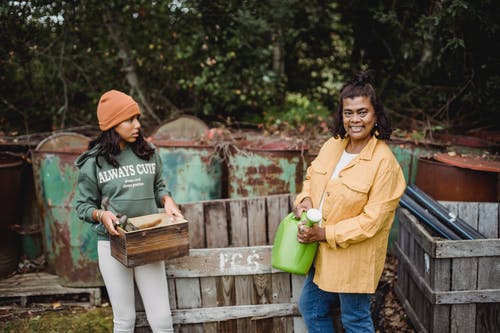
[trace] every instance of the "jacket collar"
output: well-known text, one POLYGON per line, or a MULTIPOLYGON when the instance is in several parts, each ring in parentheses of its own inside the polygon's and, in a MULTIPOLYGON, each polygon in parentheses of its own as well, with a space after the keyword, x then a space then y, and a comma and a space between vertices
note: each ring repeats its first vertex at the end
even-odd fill
MULTIPOLYGON (((361 151, 359 154, 359 159, 367 160, 371 160, 373 156, 375 148, 377 144, 378 140, 375 136, 376 135, 372 135, 372 136, 366 145, 361 151)), ((346 140, 345 141, 344 149, 345 149, 350 140, 350 139, 346 140)))

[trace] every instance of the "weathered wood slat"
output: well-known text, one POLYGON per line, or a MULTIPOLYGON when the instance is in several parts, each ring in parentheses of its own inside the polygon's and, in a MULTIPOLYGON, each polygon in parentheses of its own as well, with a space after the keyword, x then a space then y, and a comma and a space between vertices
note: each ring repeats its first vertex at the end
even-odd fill
POLYGON ((499 230, 499 204, 493 203, 479 203, 479 229, 478 231, 482 233, 485 237, 492 238, 496 238, 500 237, 499 230))
POLYGON ((439 258, 475 257, 499 256, 500 251, 500 239, 479 239, 477 240, 461 240, 453 241, 449 240, 445 241, 435 241, 435 248, 434 257, 439 258))
POLYGON ((464 333, 474 332, 476 325, 476 304, 456 304, 451 306, 450 325, 451 332, 464 333))
MULTIPOLYGON (((201 277, 200 281, 202 293, 202 306, 209 308, 214 307, 218 305, 217 294, 217 281, 216 277, 201 277)), ((210 323, 203 323, 204 332, 209 333, 217 333, 218 331, 217 324, 209 322, 210 323)))
POLYGON ((208 248, 225 247, 229 246, 228 226, 228 222, 226 208, 226 202, 222 201, 204 202, 205 224, 207 246, 208 248))
MULTIPOLYGON (((285 273, 278 273, 272 275, 272 303, 275 304, 286 303, 290 301, 291 297, 291 283, 290 279, 289 274, 285 273)), ((283 333, 292 332, 293 328, 293 318, 274 318, 273 320, 274 332, 279 333, 283 333)))
POLYGON ((255 198, 250 198, 247 200, 248 218, 248 223, 249 245, 251 246, 264 245, 268 244, 266 234, 266 201, 265 197, 257 197, 255 198))
POLYGON ((479 224, 479 211, 478 209, 479 203, 475 203, 461 204, 459 202, 458 207, 458 217, 459 217, 471 226, 476 230, 478 230, 479 224))
POLYGON ((418 223, 416 218, 406 209, 401 207, 397 209, 397 214, 400 225, 404 225, 404 226, 408 231, 412 238, 409 240, 408 247, 409 252, 411 255, 412 246, 411 242, 413 241, 418 242, 425 252, 430 254, 434 254, 435 248, 435 241, 433 237, 429 234, 425 228, 418 223))
POLYGON ((407 293, 401 290, 400 286, 397 283, 394 287, 394 290, 396 295, 402 304, 406 311, 406 313, 410 319, 411 322, 415 328, 417 332, 421 332, 426 333, 429 331, 424 327, 424 324, 417 315, 413 309, 412 305, 409 302, 407 298, 407 293))
POLYGON ((0 298, 19 298, 22 306, 26 305, 29 297, 44 295, 74 295, 89 294, 89 303, 93 305, 101 305, 101 289, 97 287, 78 288, 64 287, 59 282, 59 276, 43 272, 37 273, 18 274, 4 279, 0 279, 0 298))
MULTIPOLYGON (((264 318, 295 316, 299 315, 297 305, 293 303, 281 303, 278 304, 239 305, 214 307, 208 307, 189 309, 182 309, 172 310, 172 315, 174 324, 191 324, 204 323, 221 322, 235 319, 250 318, 250 320, 256 320, 264 318)), ((141 323, 144 327, 146 319, 144 313, 137 313, 137 322, 141 323)))
POLYGON ((231 241, 232 246, 249 246, 248 225, 248 213, 246 201, 239 200, 235 200, 228 203, 230 212, 229 215, 230 219, 231 241))
POLYGON ((478 289, 490 289, 498 287, 500 278, 500 259, 497 255, 497 257, 486 257, 478 259, 478 289))
MULTIPOLYGON (((235 276, 235 283, 236 305, 242 305, 257 304, 257 296, 254 290, 252 276, 235 276)), ((239 331, 244 332, 251 332, 251 322, 249 318, 243 318, 238 320, 237 321, 237 326, 239 331)))
POLYGON ((267 207, 267 222, 268 236, 269 242, 271 245, 274 241, 275 234, 282 219, 291 212, 290 199, 290 195, 280 195, 278 196, 272 196, 268 197, 266 201, 267 207))
POLYGON ((271 267, 270 262, 272 246, 267 246, 243 247, 225 248, 195 249, 190 249, 190 255, 172 260, 166 261, 167 275, 170 277, 200 277, 213 276, 236 275, 247 275, 271 273, 273 271, 278 271, 271 267))
POLYGON ((207 248, 206 241, 205 231, 204 222, 205 224, 204 215, 204 208, 202 202, 197 202, 193 203, 187 203, 179 205, 185 218, 189 221, 189 234, 190 248, 207 248))

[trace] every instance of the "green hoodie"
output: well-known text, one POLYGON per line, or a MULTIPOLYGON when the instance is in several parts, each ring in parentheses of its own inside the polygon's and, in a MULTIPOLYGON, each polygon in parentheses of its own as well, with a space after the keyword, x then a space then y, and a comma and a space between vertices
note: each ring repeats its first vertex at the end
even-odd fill
POLYGON ((103 224, 97 223, 92 219, 92 212, 96 209, 101 209, 101 199, 108 196, 110 204, 109 210, 131 217, 157 213, 159 207, 163 206, 162 197, 169 194, 161 176, 162 172, 162 163, 157 150, 148 162, 136 156, 128 144, 116 158, 119 164, 117 168, 108 163, 103 156, 99 156, 99 166, 96 162, 97 146, 79 156, 75 163, 80 170, 77 187, 76 210, 80 219, 95 224, 93 229, 99 235, 99 239, 108 239, 108 234, 103 224))

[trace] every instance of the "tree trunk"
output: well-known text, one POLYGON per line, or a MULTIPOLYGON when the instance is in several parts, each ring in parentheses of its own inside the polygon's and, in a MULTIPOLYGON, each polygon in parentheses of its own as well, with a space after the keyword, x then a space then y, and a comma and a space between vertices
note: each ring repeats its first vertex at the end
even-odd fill
POLYGON ((126 75, 126 79, 131 87, 131 94, 137 96, 139 102, 145 110, 146 115, 151 117, 159 124, 161 121, 157 114, 152 109, 141 86, 140 81, 133 63, 133 59, 130 54, 130 49, 127 42, 123 39, 120 27, 116 23, 109 11, 105 11, 103 14, 103 20, 106 27, 109 32, 112 39, 117 46, 119 51, 118 54, 123 63, 122 67, 126 75))

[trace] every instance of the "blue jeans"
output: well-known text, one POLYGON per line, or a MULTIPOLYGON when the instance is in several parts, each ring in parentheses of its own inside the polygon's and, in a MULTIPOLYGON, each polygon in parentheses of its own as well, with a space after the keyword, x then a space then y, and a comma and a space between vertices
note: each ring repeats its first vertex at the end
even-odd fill
POLYGON ((299 302, 299 309, 307 327, 309 333, 334 333, 333 316, 333 309, 340 304, 342 325, 347 333, 374 333, 374 327, 371 315, 371 294, 341 293, 326 292, 322 290, 313 282, 314 272, 315 271, 312 267, 305 280, 301 295, 299 302))

